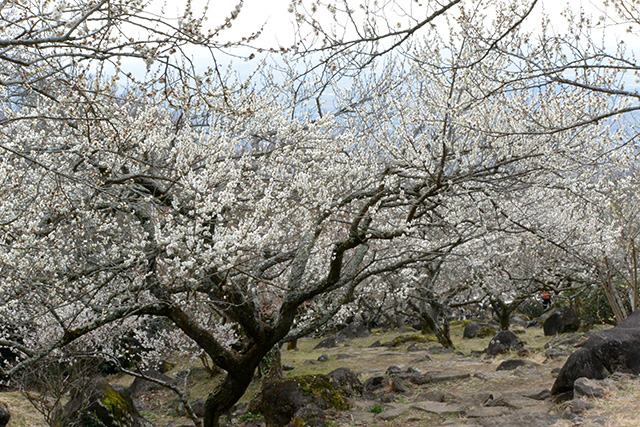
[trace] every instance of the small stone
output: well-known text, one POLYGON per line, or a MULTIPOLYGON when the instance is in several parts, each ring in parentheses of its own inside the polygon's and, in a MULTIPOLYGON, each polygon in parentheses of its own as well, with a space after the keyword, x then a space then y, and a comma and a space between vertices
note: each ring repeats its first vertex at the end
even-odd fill
POLYGON ((505 353, 511 350, 519 350, 524 347, 524 343, 511 331, 499 331, 490 342, 486 350, 487 354, 490 356, 495 356, 499 354, 505 353))
POLYGON ((547 427, 556 424, 558 420, 557 416, 542 412, 532 411, 534 412, 517 412, 512 414, 499 417, 493 417, 477 419, 478 424, 484 427, 547 427))
POLYGON ((317 360, 320 362, 327 362, 329 359, 328 355, 324 354, 320 356, 319 356, 317 360))
POLYGON ((337 347, 339 340, 335 337, 329 337, 318 343, 314 348, 314 349, 325 348, 333 348, 337 347))
POLYGON ((430 378, 430 381, 435 383, 442 382, 453 381, 470 378, 472 376, 468 373, 453 373, 440 372, 436 373, 425 374, 430 378))
POLYGON ((607 421, 606 417, 602 416, 593 416, 595 417, 590 417, 583 422, 582 427, 601 427, 606 425, 607 421))
POLYGON ((523 396, 526 397, 537 400, 543 400, 548 399, 551 395, 551 393, 549 389, 543 388, 541 389, 531 390, 531 391, 523 393, 523 396))
POLYGON ((424 347, 419 345, 415 343, 411 343, 407 349, 408 352, 413 352, 424 351, 425 349, 424 347))
POLYGON ((402 370, 400 367, 393 365, 395 366, 389 366, 391 367, 387 368, 386 375, 394 375, 398 374, 402 372, 402 370))
POLYGON ((444 402, 445 400, 445 395, 442 391, 432 390, 434 391, 430 391, 423 393, 420 394, 420 398, 430 401, 437 402, 444 402))
POLYGON ((421 363, 428 362, 432 361, 432 358, 430 356, 426 355, 425 356, 415 359, 410 362, 410 364, 416 364, 421 363))
POLYGON ((498 371, 496 372, 481 372, 474 374, 474 377, 483 380, 488 381, 496 379, 501 379, 510 376, 510 372, 508 371, 498 371))
POLYGON ((364 384, 364 390, 368 392, 372 392, 380 389, 384 387, 385 385, 385 378, 382 376, 374 376, 376 377, 369 378, 364 384))
POLYGON ((497 371, 507 370, 507 371, 516 369, 519 367, 528 367, 528 368, 541 366, 531 361, 523 359, 509 359, 511 360, 506 360, 499 365, 496 370, 497 371))
POLYGON ((486 391, 481 391, 483 392, 478 392, 467 395, 460 395, 458 399, 459 403, 468 402, 470 398, 474 403, 478 405, 483 406, 494 399, 494 393, 486 391))
POLYGON ((568 357, 571 353, 567 351, 562 351, 554 348, 550 348, 545 351, 546 358, 549 360, 553 360, 561 358, 568 357))
POLYGON ((605 389, 601 386, 601 382, 599 381, 583 377, 582 377, 575 380, 573 385, 574 387, 574 397, 577 398, 585 396, 586 397, 603 397, 605 393, 605 389))
POLYGON ((391 382, 391 391, 395 393, 405 393, 409 392, 409 388, 400 380, 396 378, 393 378, 391 382))
POLYGON ((453 350, 449 348, 439 347, 435 346, 430 348, 429 347, 428 351, 433 354, 449 354, 453 353, 453 350))
POLYGON ((506 415, 510 413, 510 410, 506 407, 482 407, 480 408, 476 408, 465 411, 465 416, 469 418, 475 418, 496 417, 506 415))
POLYGON ((457 404, 445 403, 429 401, 423 402, 418 402, 411 405, 411 408, 420 410, 441 415, 454 414, 462 412, 464 408, 462 405, 457 404))
POLYGON ((401 379, 408 381, 416 385, 423 385, 428 383, 431 382, 431 377, 427 375, 424 375, 416 373, 403 373, 398 375, 401 379))
POLYGON ((388 409, 378 414, 376 414, 374 418, 379 420, 386 421, 391 420, 400 416, 405 413, 409 409, 409 405, 401 405, 395 408, 388 409))
POLYGON ((344 368, 339 368, 329 373, 328 376, 333 383, 338 386, 345 395, 345 396, 350 397, 363 394, 364 388, 363 384, 358 378, 357 374, 351 370, 343 367, 344 368))
POLYGON ((518 394, 513 393, 509 393, 498 397, 491 401, 486 404, 490 407, 498 406, 507 407, 515 409, 519 409, 536 406, 540 405, 540 401, 523 396, 518 394))
POLYGON ((571 408, 568 407, 564 409, 560 415, 563 419, 574 421, 576 418, 580 418, 576 414, 572 412, 571 408))
POLYGON ((592 403, 581 399, 574 399, 572 403, 571 410, 574 414, 579 414, 587 410, 592 409, 596 406, 592 403))
POLYGON ((513 372, 515 376, 522 378, 533 378, 540 377, 541 373, 537 368, 533 367, 525 367, 521 366, 521 367, 516 368, 513 372))
POLYGON ((392 393, 384 393, 378 397, 378 400, 382 403, 391 403, 395 402, 396 399, 394 394, 392 393))

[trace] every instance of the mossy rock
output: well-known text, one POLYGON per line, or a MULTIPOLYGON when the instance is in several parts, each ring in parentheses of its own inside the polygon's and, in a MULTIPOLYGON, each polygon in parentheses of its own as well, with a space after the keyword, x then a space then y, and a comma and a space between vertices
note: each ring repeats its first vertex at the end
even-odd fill
POLYGON ((328 376, 324 375, 306 375, 308 376, 297 377, 300 384, 299 386, 299 390, 307 395, 313 395, 320 398, 329 405, 330 409, 341 410, 345 410, 349 409, 349 405, 340 389, 333 384, 328 376))
POLYGON ((429 341, 425 335, 417 334, 411 335, 405 335, 399 336, 395 338, 391 341, 383 344, 383 346, 390 347, 397 347, 406 343, 425 342, 429 341))
POLYGON ((471 322, 465 326, 463 333, 463 338, 471 339, 474 338, 481 338, 493 336, 498 332, 493 326, 485 323, 471 322))
POLYGON ((75 391, 68 402, 56 417, 56 421, 52 424, 58 427, 151 427, 150 423, 142 417, 134 406, 133 401, 125 388, 120 386, 113 386, 105 382, 99 382, 91 384, 87 384, 83 389, 75 391))
POLYGON ((463 320, 453 320, 448 323, 452 326, 465 326, 473 322, 473 320, 469 319, 465 319, 463 320))
POLYGON ((300 417, 299 411, 308 407, 316 408, 322 411, 327 410, 347 410, 351 406, 341 390, 325 375, 306 375, 278 381, 269 381, 264 384, 262 392, 262 405, 265 422, 268 427, 286 425, 296 416, 300 417))

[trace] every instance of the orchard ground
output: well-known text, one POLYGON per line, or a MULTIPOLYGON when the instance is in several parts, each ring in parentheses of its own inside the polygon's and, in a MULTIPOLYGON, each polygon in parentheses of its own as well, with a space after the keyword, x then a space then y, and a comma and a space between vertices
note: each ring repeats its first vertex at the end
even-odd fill
MULTIPOLYGON (((453 324, 451 332, 456 348, 454 352, 445 352, 429 335, 423 342, 403 344, 397 347, 370 347, 375 341, 391 342, 395 337, 418 334, 407 328, 389 332, 375 331, 368 337, 349 340, 333 348, 313 349, 322 339, 300 339, 297 351, 282 350, 282 363, 294 366, 293 370, 285 372, 287 377, 311 374, 325 374, 341 367, 349 368, 358 374, 362 382, 374 376, 383 375, 391 365, 405 369, 411 366, 423 373, 468 374, 466 378, 426 384, 418 386, 407 382, 409 390, 405 393, 397 393, 395 402, 381 403, 360 398, 353 400, 352 410, 330 416, 329 426, 401 426, 406 427, 452 425, 473 425, 478 420, 455 414, 437 414, 417 409, 411 405, 425 400, 425 394, 435 391, 443 392, 449 398, 469 396, 474 393, 489 392, 495 396, 530 392, 537 389, 550 389, 554 380, 554 372, 564 364, 566 357, 547 359, 544 346, 555 338, 544 336, 541 328, 512 328, 526 344, 526 356, 509 353, 492 359, 474 352, 485 350, 491 338, 462 339, 463 324, 453 324), (506 359, 523 358, 538 364, 537 368, 496 372, 496 368, 506 359), (329 356, 326 362, 317 361, 322 354, 329 356), (411 344, 418 350, 407 351, 411 344)), ((597 425, 622 427, 640 425, 640 383, 637 378, 624 376, 615 382, 615 387, 610 387, 602 398, 588 399, 594 407, 578 415, 583 420, 602 420, 597 425)), ((138 400, 142 414, 155 426, 172 427, 193 424, 186 418, 178 415, 179 403, 170 390, 154 390, 142 395, 138 400)), ((6 392, 0 394, 0 399, 10 406, 12 418, 8 426, 47 426, 44 420, 19 392, 6 392)), ((191 369, 190 388, 192 400, 204 398, 218 381, 209 375, 198 361, 191 369)), ((561 416, 572 402, 554 403, 547 399, 534 409, 561 416)), ((239 404, 247 403, 259 392, 261 381, 256 378, 239 404)), ((115 384, 130 385, 134 379, 123 375, 117 375, 108 379, 115 384)), ((190 367, 183 361, 166 374, 172 377, 190 367)), ((580 424, 561 417, 556 426, 566 427, 580 424)), ((241 425, 252 418, 236 416, 231 425, 241 425)))

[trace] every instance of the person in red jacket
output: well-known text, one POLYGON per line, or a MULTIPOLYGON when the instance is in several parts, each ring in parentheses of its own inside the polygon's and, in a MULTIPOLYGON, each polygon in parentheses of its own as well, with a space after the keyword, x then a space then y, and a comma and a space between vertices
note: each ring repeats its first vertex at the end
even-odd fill
POLYGON ((551 296, 548 292, 544 291, 542 291, 542 300, 543 308, 545 311, 551 307, 551 305, 552 301, 551 296))

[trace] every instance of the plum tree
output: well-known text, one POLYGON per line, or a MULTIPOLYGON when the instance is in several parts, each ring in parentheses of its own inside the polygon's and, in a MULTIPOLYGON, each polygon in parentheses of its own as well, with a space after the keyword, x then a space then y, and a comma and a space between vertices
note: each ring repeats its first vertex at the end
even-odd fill
MULTIPOLYGON (((7 35, 2 59, 0 157, 0 314, 6 329, 1 344, 17 349, 22 358, 2 369, 7 376, 48 357, 88 348, 113 356, 117 336, 135 336, 147 361, 169 348, 206 356, 225 373, 223 381, 207 398, 204 425, 210 427, 242 396, 262 358, 278 343, 304 335, 326 322, 385 273, 418 278, 462 244, 495 232, 493 217, 509 214, 509 225, 528 226, 516 213, 528 199, 518 196, 531 187, 543 193, 561 180, 566 187, 578 181, 582 167, 611 149, 609 128, 594 121, 559 132, 535 132, 563 121, 577 123, 610 107, 609 95, 577 88, 561 91, 555 85, 533 89, 515 83, 511 59, 502 53, 523 41, 516 27, 528 13, 496 16, 491 27, 501 36, 493 44, 480 34, 489 17, 462 9, 445 33, 427 32, 428 40, 399 55, 381 56, 368 73, 350 75, 349 85, 307 71, 298 79, 279 79, 263 69, 266 80, 241 80, 214 67, 200 75, 188 72, 169 55, 186 43, 216 48, 227 46, 216 38, 238 12, 209 34, 188 8, 177 26, 144 12, 142 3, 103 1, 89 4, 61 2, 7 6, 1 10, 7 35), (305 104, 319 83, 333 95, 332 108, 313 108, 305 104), (127 74, 119 61, 132 55, 151 67, 145 78, 127 74), (142 43, 131 32, 135 26, 151 29, 142 43), (117 81, 123 75, 129 79, 129 87, 117 81), (103 66, 113 60, 114 70, 103 66)), ((455 0, 432 12, 449 15, 455 0)), ((281 58, 295 72, 294 55, 281 58)))

